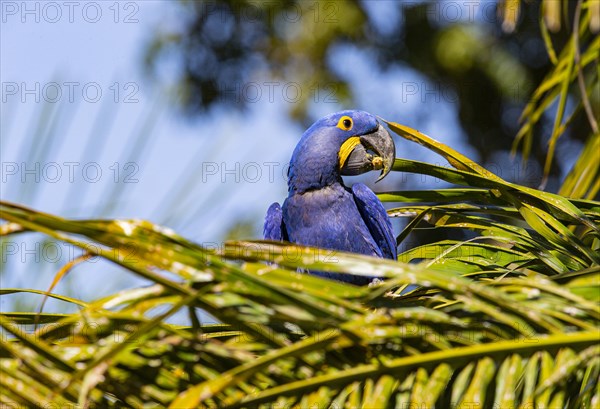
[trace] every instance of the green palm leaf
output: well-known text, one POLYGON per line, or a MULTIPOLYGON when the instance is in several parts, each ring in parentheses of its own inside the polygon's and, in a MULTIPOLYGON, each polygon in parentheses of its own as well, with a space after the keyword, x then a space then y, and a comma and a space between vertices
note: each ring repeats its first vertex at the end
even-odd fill
MULTIPOLYGON (((569 408, 594 403, 600 357, 597 345, 600 309, 596 298, 589 297, 600 277, 597 269, 570 276, 558 276, 544 263, 535 265, 536 255, 513 237, 516 246, 509 248, 492 243, 461 243, 478 251, 467 257, 456 255, 456 243, 438 243, 444 254, 435 261, 410 264, 269 242, 231 242, 219 251, 205 249, 151 223, 139 221, 70 221, 3 202, 2 218, 30 230, 43 232, 108 259, 157 284, 83 304, 79 313, 43 316, 41 328, 32 336, 14 325, 34 322, 34 315, 3 314, 2 326, 13 336, 1 343, 4 367, 26 356, 32 365, 9 372, 5 379, 7 399, 24 404, 43 397, 54 401, 139 406, 146 402, 175 407, 241 407, 280 404, 390 406, 415 403, 444 407, 451 402, 522 405, 559 403, 569 408), (387 277, 388 281, 371 288, 358 288, 295 272, 297 267, 387 277), (222 324, 180 327, 165 323, 164 319, 179 310, 200 308, 210 313, 222 324), (51 393, 46 378, 61 379, 59 392, 51 393), (47 392, 40 396, 19 394, 19 386, 47 392), (396 289, 415 284, 419 288, 399 295, 396 289), (133 242, 135 258, 121 256, 133 242), (82 331, 86 324, 102 322, 94 331, 82 331), (493 265, 482 263, 498 253, 493 265), (163 314, 151 315, 151 311, 163 307, 163 314), (560 277, 560 284, 550 278, 560 277)), ((528 237, 523 243, 542 246, 544 237, 528 237)), ((456 210, 442 203, 435 211, 443 213, 456 210)), ((483 227, 485 212, 471 223, 483 227)), ((571 225, 580 219, 566 217, 571 225)), ((507 217, 520 217, 513 210, 507 217)), ((464 212, 478 212, 477 206, 464 212)))

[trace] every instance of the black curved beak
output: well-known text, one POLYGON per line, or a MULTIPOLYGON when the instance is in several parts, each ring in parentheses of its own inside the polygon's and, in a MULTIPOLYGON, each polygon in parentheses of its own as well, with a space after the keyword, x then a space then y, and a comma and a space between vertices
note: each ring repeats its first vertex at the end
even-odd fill
POLYGON ((395 159, 395 145, 392 138, 385 128, 380 124, 375 132, 359 136, 359 141, 341 166, 341 175, 358 175, 373 170, 382 170, 380 177, 375 181, 377 182, 384 178, 391 170, 395 159))

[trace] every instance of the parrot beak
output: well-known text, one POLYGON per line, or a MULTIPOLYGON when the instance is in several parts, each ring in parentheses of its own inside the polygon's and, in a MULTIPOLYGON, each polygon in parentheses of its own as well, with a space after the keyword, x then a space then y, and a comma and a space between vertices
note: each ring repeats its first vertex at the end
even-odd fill
POLYGON ((341 152, 346 151, 350 148, 352 149, 342 162, 342 156, 340 156, 340 162, 341 174, 350 176, 364 173, 373 170, 382 170, 380 177, 375 181, 377 182, 384 178, 391 170, 395 159, 395 145, 392 138, 385 128, 380 124, 375 132, 351 138, 342 146, 341 152), (350 146, 346 147, 347 142, 350 146))

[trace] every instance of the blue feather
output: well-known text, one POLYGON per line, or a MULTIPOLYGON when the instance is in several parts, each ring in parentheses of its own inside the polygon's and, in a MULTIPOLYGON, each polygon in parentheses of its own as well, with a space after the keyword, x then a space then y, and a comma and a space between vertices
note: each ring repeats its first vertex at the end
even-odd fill
MULTIPOLYGON (((290 164, 288 186, 288 196, 281 207, 278 203, 273 203, 269 208, 264 223, 264 238, 271 240, 284 240, 299 244, 386 258, 396 259, 397 253, 392 227, 382 204, 373 192, 363 184, 355 184, 351 190, 344 185, 339 171, 338 158, 339 150, 344 141, 353 135, 371 132, 378 128, 378 123, 375 117, 363 111, 344 111, 326 117, 318 121, 305 132, 294 151, 290 164), (340 118, 345 115, 351 116, 355 122, 351 133, 335 126, 340 118)), ((310 271, 309 273, 360 285, 368 284, 373 278, 341 274, 310 271)))
POLYGON ((289 242, 285 228, 283 224, 282 211, 279 203, 275 202, 269 208, 266 215, 264 224, 263 235, 266 240, 280 241, 284 240, 289 242))
POLYGON ((365 184, 359 183, 352 186, 352 191, 358 208, 361 214, 363 219, 366 223, 373 238, 380 249, 384 258, 397 260, 397 252, 396 241, 393 232, 392 226, 386 211, 381 202, 373 192, 365 184))

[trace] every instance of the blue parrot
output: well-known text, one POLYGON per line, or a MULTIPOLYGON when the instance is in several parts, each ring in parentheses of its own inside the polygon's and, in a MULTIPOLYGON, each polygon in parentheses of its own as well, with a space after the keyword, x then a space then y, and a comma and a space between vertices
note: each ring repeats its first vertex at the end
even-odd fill
MULTIPOLYGON (((372 170, 382 170, 378 182, 389 173, 395 158, 395 146, 392 138, 374 116, 364 111, 348 110, 331 114, 317 121, 305 132, 294 150, 288 171, 288 196, 281 207, 277 202, 269 206, 264 225, 264 239, 282 241, 391 259, 397 259, 396 242, 388 216, 381 202, 366 185, 359 183, 349 188, 344 185, 341 175, 356 175, 372 170)), ((358 285, 368 284, 372 279, 367 277, 313 271, 309 273, 358 285)))

